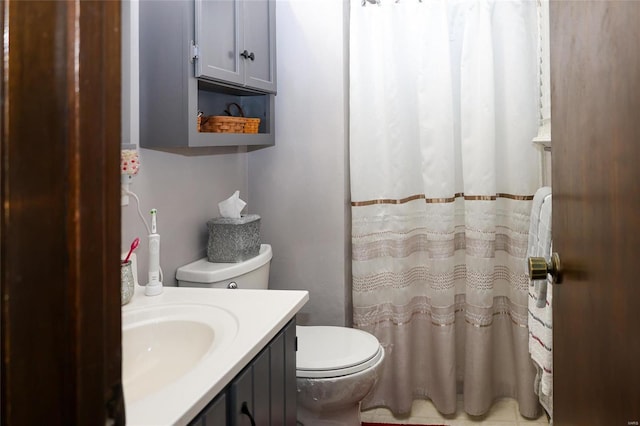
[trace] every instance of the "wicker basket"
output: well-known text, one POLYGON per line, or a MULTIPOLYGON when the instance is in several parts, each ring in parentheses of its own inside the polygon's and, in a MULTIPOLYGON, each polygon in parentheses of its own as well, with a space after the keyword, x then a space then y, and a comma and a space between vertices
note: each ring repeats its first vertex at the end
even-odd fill
POLYGON ((245 118, 244 131, 244 133, 249 133, 254 134, 258 133, 259 126, 261 120, 258 118, 245 118))
POLYGON ((206 116, 201 112, 199 111, 197 123, 199 132, 234 133, 258 133, 259 124, 261 120, 258 118, 244 118, 244 112, 238 103, 232 103, 227 105, 227 108, 224 112, 229 115, 225 116, 206 116), (231 106, 235 106, 240 117, 234 116, 231 111, 231 106))
POLYGON ((214 116, 210 116, 198 115, 198 131, 201 132, 230 133, 243 133, 246 119, 242 117, 214 116))

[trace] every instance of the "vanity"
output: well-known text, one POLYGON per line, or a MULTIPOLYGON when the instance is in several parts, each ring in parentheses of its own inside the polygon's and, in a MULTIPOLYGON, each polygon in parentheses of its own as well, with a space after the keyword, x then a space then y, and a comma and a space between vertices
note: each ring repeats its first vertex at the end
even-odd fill
POLYGON ((145 296, 143 287, 137 286, 131 303, 122 307, 123 331, 123 382, 128 425, 243 425, 262 424, 295 424, 296 410, 295 315, 308 300, 308 291, 252 290, 237 290, 166 287, 160 296, 145 296))

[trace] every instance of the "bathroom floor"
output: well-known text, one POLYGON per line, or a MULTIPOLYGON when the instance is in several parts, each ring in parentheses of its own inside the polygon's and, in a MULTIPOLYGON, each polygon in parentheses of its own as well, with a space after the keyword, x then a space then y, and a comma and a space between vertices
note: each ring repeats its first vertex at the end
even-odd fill
POLYGON ((380 408, 364 411, 361 415, 361 422, 403 424, 430 424, 458 426, 469 426, 473 425, 496 426, 522 425, 537 426, 549 424, 546 415, 542 414, 538 419, 526 419, 519 414, 516 399, 504 398, 496 401, 488 414, 480 417, 470 416, 462 411, 462 399, 458 399, 458 407, 457 414, 449 416, 444 416, 438 412, 430 401, 420 400, 414 401, 412 408, 412 415, 408 418, 395 418, 391 412, 385 408, 380 408))

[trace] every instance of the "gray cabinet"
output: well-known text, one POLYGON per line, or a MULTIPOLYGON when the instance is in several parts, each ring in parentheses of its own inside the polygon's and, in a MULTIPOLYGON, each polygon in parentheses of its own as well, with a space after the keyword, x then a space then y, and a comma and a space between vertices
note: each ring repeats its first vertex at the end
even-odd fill
POLYGON ((295 360, 296 350, 295 319, 292 319, 278 334, 230 383, 189 425, 194 426, 226 425, 231 426, 292 426, 296 425, 296 379, 295 360))
POLYGON ((195 60, 195 77, 240 85, 249 88, 272 93, 276 93, 275 40, 275 0, 225 0, 221 1, 195 0, 195 43, 197 56, 195 60))
POLYGON ((275 30, 273 18, 275 2, 268 0, 158 0, 139 2, 140 88, 140 147, 161 149, 230 146, 269 146, 275 144, 275 113, 274 109, 275 75, 275 30), (231 102, 240 105, 248 117, 261 118, 258 134, 234 133, 211 133, 198 131, 198 115, 200 111, 207 115, 223 115, 231 102), (239 56, 246 49, 253 54, 254 60, 239 56), (251 48, 245 46, 252 39, 258 39, 251 48), (255 31, 268 34, 262 39, 255 31), (201 33, 196 38, 196 23, 201 33), (198 49, 194 49, 197 38, 198 49), (209 65, 203 66, 205 60, 209 65))
POLYGON ((220 426, 227 425, 228 422, 227 417, 227 393, 222 393, 212 401, 190 424, 190 426, 209 426, 216 425, 220 426))

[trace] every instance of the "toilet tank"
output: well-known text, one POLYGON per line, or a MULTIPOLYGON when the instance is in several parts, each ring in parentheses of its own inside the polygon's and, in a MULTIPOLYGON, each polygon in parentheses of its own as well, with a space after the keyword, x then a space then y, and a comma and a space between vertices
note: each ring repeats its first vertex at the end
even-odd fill
POLYGON ((267 244, 261 244, 258 255, 242 262, 234 263, 209 263, 206 257, 178 268, 176 274, 179 287, 225 288, 260 289, 268 289, 270 263, 272 256, 271 246, 267 244))

